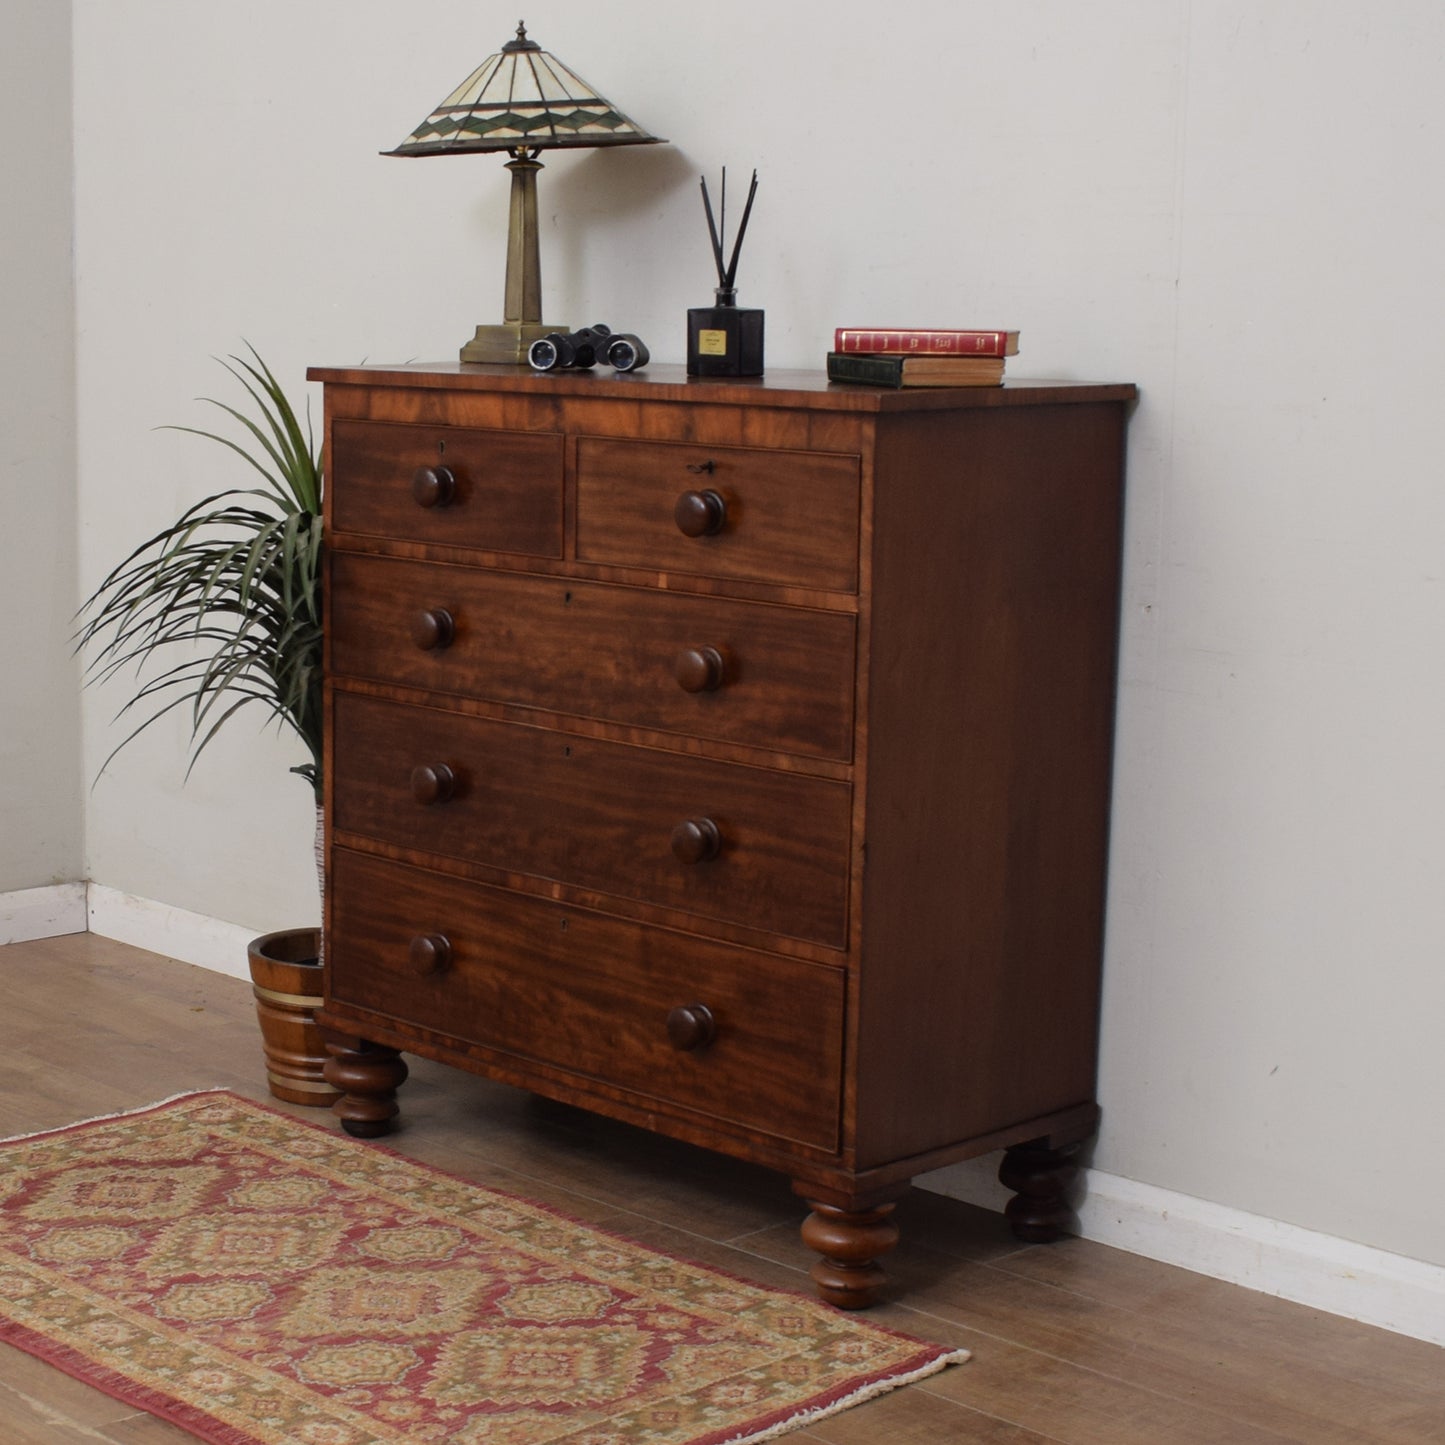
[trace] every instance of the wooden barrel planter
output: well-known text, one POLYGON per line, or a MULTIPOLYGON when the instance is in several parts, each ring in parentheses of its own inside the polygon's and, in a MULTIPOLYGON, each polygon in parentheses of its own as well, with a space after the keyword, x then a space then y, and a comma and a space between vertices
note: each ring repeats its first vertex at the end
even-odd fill
POLYGON ((313 1016, 323 999, 323 972, 319 961, 320 935, 318 928, 279 931, 254 939, 248 947, 248 959, 263 1043, 269 1091, 276 1098, 297 1104, 328 1107, 341 1096, 324 1079, 322 1071, 328 1055, 313 1016))

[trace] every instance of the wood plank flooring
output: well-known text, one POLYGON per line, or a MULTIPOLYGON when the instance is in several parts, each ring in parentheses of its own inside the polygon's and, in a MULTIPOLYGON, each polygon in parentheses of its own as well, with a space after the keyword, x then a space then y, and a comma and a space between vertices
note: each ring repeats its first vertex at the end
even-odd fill
MULTIPOLYGON (((1445 1350, 1080 1240, 1021 1248, 992 1213, 917 1190, 898 1207, 903 1240, 890 1262, 897 1297, 871 1313, 876 1320, 931 1340, 969 1347, 973 1360, 785 1438, 817 1445, 1062 1442, 1066 1445, 1246 1445, 1445 1442, 1445 1350)), ((799 1205, 777 1176, 433 1065, 416 1060, 402 1096, 404 1126, 388 1143, 451 1171, 557 1205, 592 1222, 764 1283, 804 1289, 811 1257, 798 1238, 799 1205)), ((267 1102, 250 990, 246 984, 86 934, 0 947, 7 1047, 0 1055, 0 1138, 142 1105, 181 1091, 219 1085, 267 1102)), ((191 1438, 11 1349, 0 1347, 0 1440, 7 1445, 174 1445, 191 1438)), ((297 1115, 325 1120, 322 1111, 294 1108, 297 1115)))

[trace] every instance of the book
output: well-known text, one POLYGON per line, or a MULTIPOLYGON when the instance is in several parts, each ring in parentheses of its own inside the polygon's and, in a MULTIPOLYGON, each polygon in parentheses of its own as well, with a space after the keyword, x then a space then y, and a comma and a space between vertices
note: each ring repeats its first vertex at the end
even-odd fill
POLYGON ((830 381, 843 381, 894 387, 921 387, 997 386, 1002 383, 1005 359, 985 356, 921 356, 845 354, 834 351, 827 354, 827 376, 830 381))
POLYGON ((833 351, 841 353, 874 354, 928 354, 1002 357, 1017 354, 1019 332, 995 330, 887 329, 839 328, 835 331, 833 351))

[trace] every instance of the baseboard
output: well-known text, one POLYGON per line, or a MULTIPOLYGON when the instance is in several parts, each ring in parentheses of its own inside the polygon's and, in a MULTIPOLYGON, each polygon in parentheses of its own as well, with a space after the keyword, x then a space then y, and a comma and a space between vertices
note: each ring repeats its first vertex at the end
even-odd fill
POLYGON ((90 931, 111 939, 241 979, 248 979, 247 946, 257 931, 92 883, 86 892, 90 931))
MULTIPOLYGON (((1445 1345, 1445 1268, 1100 1171, 1084 1171, 1078 1231, 1085 1238, 1218 1279, 1426 1341, 1445 1345)), ((916 1181, 922 1187, 996 1210, 1007 1196, 994 1178, 998 1161, 995 1157, 937 1171, 916 1181)))
POLYGON ((0 945, 22 942, 87 931, 86 886, 85 882, 72 882, 9 892, 0 894, 0 945))

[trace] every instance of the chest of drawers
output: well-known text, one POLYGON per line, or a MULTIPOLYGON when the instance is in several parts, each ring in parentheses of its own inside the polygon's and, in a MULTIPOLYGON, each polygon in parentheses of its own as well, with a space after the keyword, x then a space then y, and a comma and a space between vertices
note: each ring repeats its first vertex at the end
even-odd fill
POLYGON ((1004 1147, 1015 1231, 1043 1239, 1061 1227, 1067 1152, 1095 1128, 1094 1085, 1118 598, 1120 511, 1128 386, 1017 384, 998 389, 899 392, 829 385, 811 372, 744 381, 688 380, 677 367, 624 376, 441 366, 313 370, 325 385, 327 469, 326 1029, 341 1122, 360 1136, 386 1132, 410 1051, 779 1169, 812 1207, 804 1226, 822 1296, 853 1308, 877 1297, 895 1201, 919 1171, 1004 1147))

